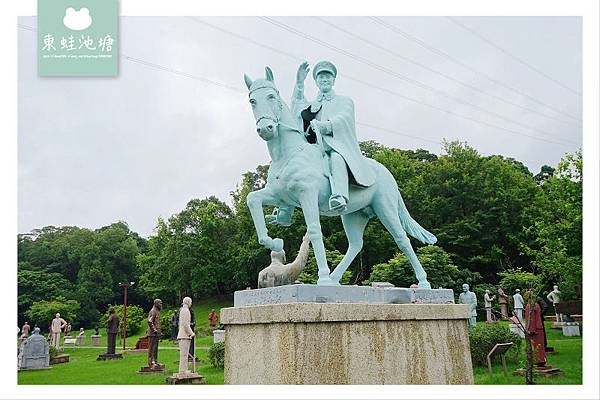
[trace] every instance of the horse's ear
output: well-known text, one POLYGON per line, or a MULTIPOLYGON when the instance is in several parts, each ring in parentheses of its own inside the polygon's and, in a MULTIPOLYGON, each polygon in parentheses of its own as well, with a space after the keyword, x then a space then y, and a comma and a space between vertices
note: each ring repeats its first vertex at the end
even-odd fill
POLYGON ((265 68, 266 78, 267 80, 272 82, 274 81, 272 69, 271 71, 270 67, 266 66, 265 68))
POLYGON ((249 90, 253 82, 251 78, 246 74, 244 74, 244 79, 247 87, 249 90))

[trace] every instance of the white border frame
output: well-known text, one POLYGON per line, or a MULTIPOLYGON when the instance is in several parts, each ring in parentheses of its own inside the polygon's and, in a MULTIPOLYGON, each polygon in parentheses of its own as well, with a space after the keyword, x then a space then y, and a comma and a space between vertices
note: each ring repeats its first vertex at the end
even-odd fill
MULTIPOLYGON (((598 297, 591 286, 599 282, 598 264, 599 177, 599 82, 598 78, 599 32, 598 27, 599 5, 596 0, 505 0, 498 1, 464 0, 416 0, 390 6, 390 1, 372 0, 353 5, 343 1, 303 0, 298 2, 270 0, 239 1, 225 0, 214 2, 174 0, 120 0, 120 15, 155 16, 201 15, 344 15, 473 16, 583 16, 583 103, 584 131, 583 150, 585 170, 584 201, 584 278, 587 286, 584 291, 585 323, 583 385, 513 386, 270 386, 192 386, 188 387, 156 386, 113 386, 109 385, 81 386, 51 385, 17 386, 14 359, 14 332, 10 326, 1 330, 2 343, 10 344, 1 349, 0 368, 3 383, 0 398, 56 399, 77 398, 147 399, 200 398, 247 398, 251 399, 300 398, 354 399, 359 398, 439 398, 454 399, 537 398, 552 399, 599 398, 598 297)), ((2 226, 0 230, 0 264, 3 268, 2 299, 11 322, 16 313, 17 153, 17 16, 36 15, 37 0, 20 0, 2 4, 3 11, 0 19, 2 59, 0 81, 4 128, 0 136, 0 169, 2 173, 2 185, 6 190, 1 198, 0 215, 2 226)))

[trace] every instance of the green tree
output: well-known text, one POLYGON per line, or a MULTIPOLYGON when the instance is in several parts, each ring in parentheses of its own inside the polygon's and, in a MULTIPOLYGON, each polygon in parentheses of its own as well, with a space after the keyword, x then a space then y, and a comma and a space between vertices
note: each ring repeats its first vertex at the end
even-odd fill
POLYGON ((535 292, 539 291, 542 287, 542 281, 541 276, 533 274, 534 273, 524 271, 520 268, 516 268, 501 272, 498 274, 501 279, 498 286, 502 287, 507 293, 514 293, 515 289, 519 289, 523 292, 529 288, 533 288, 535 292))
MULTIPOLYGON (((127 324, 126 329, 127 337, 138 333, 147 327, 146 322, 147 313, 139 306, 132 304, 128 304, 127 309, 127 324)), ((108 319, 109 315, 108 310, 110 307, 114 307, 116 315, 119 317, 120 321, 119 332, 122 332, 124 321, 124 309, 123 305, 113 305, 109 304, 105 307, 107 311, 102 315, 99 325, 104 327, 108 327, 108 319)), ((168 329, 168 325, 164 327, 160 329, 168 329)))
POLYGON ((555 283, 560 285, 564 299, 576 299, 577 288, 581 286, 582 280, 582 212, 583 194, 582 153, 579 151, 574 154, 567 155, 558 165, 554 175, 544 180, 534 200, 526 211, 526 220, 523 238, 521 245, 522 251, 532 258, 533 270, 542 276, 547 290, 555 283))
POLYGON ((23 320, 26 312, 34 303, 46 300, 53 300, 59 297, 68 299, 72 296, 73 290, 73 284, 66 279, 59 273, 25 269, 22 268, 17 271, 18 285, 18 311, 19 325, 23 320))
POLYGON ((54 318, 56 313, 60 313, 62 318, 69 322, 73 321, 77 316, 77 311, 79 310, 80 306, 78 302, 74 300, 68 300, 61 296, 57 296, 54 300, 48 301, 44 300, 33 303, 29 309, 25 313, 25 315, 32 326, 36 324, 43 330, 48 329, 50 323, 54 318))
MULTIPOLYGON (((455 292, 459 292, 462 284, 467 283, 471 284, 479 281, 481 277, 478 273, 474 273, 467 270, 460 270, 457 266, 453 264, 451 255, 438 246, 432 245, 428 245, 417 249, 416 253, 423 267, 427 273, 430 284, 435 288, 440 287, 453 289, 455 292)), ((407 256, 398 251, 395 256, 386 263, 381 263, 374 266, 368 280, 362 283, 369 286, 372 282, 389 282, 398 287, 408 287, 412 284, 417 283, 413 269, 407 256)))

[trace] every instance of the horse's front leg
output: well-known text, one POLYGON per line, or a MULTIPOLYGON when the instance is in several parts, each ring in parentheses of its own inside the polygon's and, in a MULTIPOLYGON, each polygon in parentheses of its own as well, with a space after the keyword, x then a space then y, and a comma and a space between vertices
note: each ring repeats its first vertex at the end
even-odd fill
POLYGON ((259 243, 272 250, 278 252, 283 249, 283 240, 278 238, 273 239, 268 236, 268 231, 266 225, 263 209, 264 204, 276 205, 276 197, 267 185, 265 188, 249 193, 246 201, 250 211, 257 234, 259 243))
POLYGON ((318 204, 318 193, 313 190, 306 190, 299 197, 307 227, 307 231, 317 263, 318 269, 318 278, 317 285, 338 285, 329 277, 330 271, 327 262, 320 222, 320 218, 318 204))

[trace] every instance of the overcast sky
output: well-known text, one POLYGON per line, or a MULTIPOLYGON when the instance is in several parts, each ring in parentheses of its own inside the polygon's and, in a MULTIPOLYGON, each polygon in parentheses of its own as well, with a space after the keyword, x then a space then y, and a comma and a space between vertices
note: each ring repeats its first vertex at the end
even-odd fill
MULTIPOLYGON (((166 218, 182 210, 190 199, 214 195, 231 204, 229 193, 235 189, 243 173, 269 161, 265 143, 257 136, 242 73, 262 78, 265 64, 272 68, 282 96, 289 102, 298 64, 305 59, 312 64, 326 58, 339 68, 335 91, 354 99, 359 140, 375 140, 391 148, 426 149, 440 155, 442 139, 466 141, 483 155, 500 154, 524 162, 535 175, 543 164, 555 165, 565 153, 571 153, 581 147, 582 65, 581 19, 576 17, 407 17, 374 19, 366 18, 302 18, 298 17, 248 18, 122 17, 120 24, 120 68, 118 78, 39 78, 37 72, 35 17, 21 17, 19 33, 18 228, 21 233, 48 225, 73 225, 95 229, 122 219, 143 236, 151 235, 158 217, 166 218)), ((306 91, 309 98, 317 92, 309 76, 306 91)))

